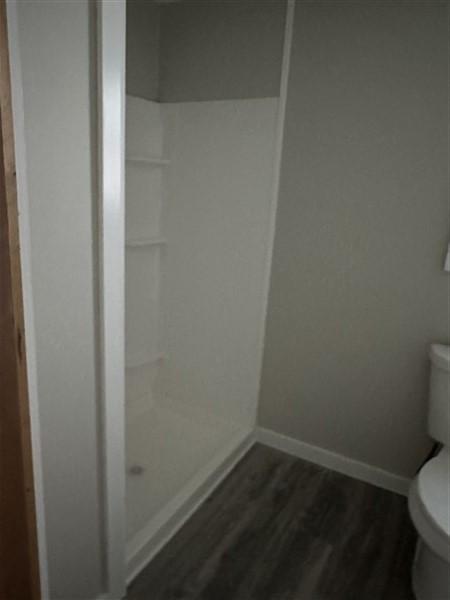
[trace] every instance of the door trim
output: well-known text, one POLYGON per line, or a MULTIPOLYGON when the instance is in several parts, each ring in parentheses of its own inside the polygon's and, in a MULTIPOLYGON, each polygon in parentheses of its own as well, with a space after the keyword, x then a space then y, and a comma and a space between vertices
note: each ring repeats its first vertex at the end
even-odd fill
POLYGON ((103 469, 106 588, 108 598, 120 598, 126 593, 125 558, 125 381, 125 335, 124 331, 125 309, 125 224, 124 175, 125 125, 125 1, 97 0, 98 46, 99 188, 100 208, 100 262, 101 360, 103 469))
POLYGON ((22 281, 22 251, 20 243, 19 202, 17 192, 12 99, 8 40, 7 3, 3 0, 0 3, 0 228, 1 236, 0 255, 1 297, 0 329, 2 340, 0 352, 0 366, 2 373, 2 401, 0 407, 0 441, 1 445, 0 464, 2 487, 0 495, 1 542, 0 547, 0 595, 12 598, 25 597, 35 600, 41 598, 34 476, 33 446, 29 399, 27 357, 25 342, 25 320, 22 281))
POLYGON ((28 390, 34 477, 35 498, 40 576, 41 597, 46 600, 49 596, 48 573, 42 460, 37 380, 37 372, 34 317, 31 268, 31 244, 29 216, 29 201, 27 181, 24 110, 17 5, 17 0, 7 0, 7 17, 10 72, 16 165, 17 201, 19 216, 20 254, 21 259, 24 314, 27 348, 27 362, 28 390))

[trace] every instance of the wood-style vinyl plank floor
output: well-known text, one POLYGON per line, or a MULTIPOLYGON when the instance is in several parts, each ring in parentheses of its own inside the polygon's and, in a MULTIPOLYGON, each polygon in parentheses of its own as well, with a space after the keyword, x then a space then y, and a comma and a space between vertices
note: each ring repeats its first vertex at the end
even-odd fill
POLYGON ((413 600, 410 582, 410 572, 416 536, 408 516, 406 499, 400 496, 296 458, 257 443, 230 474, 136 579, 128 590, 127 600, 413 600))

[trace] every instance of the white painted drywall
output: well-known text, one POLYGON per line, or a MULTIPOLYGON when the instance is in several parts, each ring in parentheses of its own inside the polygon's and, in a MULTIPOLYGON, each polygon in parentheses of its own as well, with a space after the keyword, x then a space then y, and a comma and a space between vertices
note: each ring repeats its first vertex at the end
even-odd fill
POLYGON ((448 276, 442 270, 448 235, 448 4, 439 2, 297 2, 287 104, 281 178, 259 416, 261 426, 403 476, 411 476, 427 453, 429 443, 426 433, 428 344, 448 340, 448 276))
POLYGON ((96 318, 94 292, 94 246, 93 215, 95 210, 92 179, 93 159, 91 120, 91 55, 89 2, 81 0, 75 2, 18 2, 19 43, 22 64, 28 194, 30 201, 31 265, 36 335, 37 376, 41 433, 49 570, 50 594, 52 598, 94 598, 102 589, 100 538, 99 482, 97 442, 97 394, 95 340, 96 318))
POLYGON ((167 171, 166 201, 163 207, 163 228, 168 242, 163 282, 167 354, 164 388, 171 399, 193 414, 222 418, 241 427, 254 426, 258 390, 261 324, 264 306, 264 276, 269 238, 269 227, 278 98, 228 101, 179 103, 162 106, 166 119, 167 153, 172 161, 167 171))

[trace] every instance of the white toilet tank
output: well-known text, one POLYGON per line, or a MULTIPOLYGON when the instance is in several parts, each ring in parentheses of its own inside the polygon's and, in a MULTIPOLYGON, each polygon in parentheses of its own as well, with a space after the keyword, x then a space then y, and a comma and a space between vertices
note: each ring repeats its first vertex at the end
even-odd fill
POLYGON ((449 447, 450 445, 450 347, 445 345, 433 344, 430 350, 431 367, 429 397, 428 432, 432 438, 449 447))

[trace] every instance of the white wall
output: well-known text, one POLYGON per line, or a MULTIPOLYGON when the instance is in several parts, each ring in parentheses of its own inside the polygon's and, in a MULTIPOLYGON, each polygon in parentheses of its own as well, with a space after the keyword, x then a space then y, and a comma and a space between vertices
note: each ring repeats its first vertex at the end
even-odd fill
POLYGON ((448 3, 436 2, 297 2, 286 115, 282 167, 259 418, 263 426, 401 475, 412 476, 429 449, 426 426, 428 362, 427 355, 429 343, 448 341, 448 276, 442 270, 448 235, 448 3))
POLYGON ((246 100, 180 103, 164 106, 168 147, 171 164, 167 172, 168 184, 163 212, 163 230, 168 241, 164 284, 167 361, 166 383, 169 396, 192 411, 221 417, 243 427, 250 427, 254 425, 258 387, 260 348, 260 332, 264 302, 264 278, 271 196, 275 134, 278 98, 246 100))
POLYGON ((28 193, 30 202, 31 252, 36 335, 37 373, 42 445, 50 588, 52 598, 88 599, 97 596, 102 587, 100 540, 98 451, 97 446, 96 314, 94 249, 96 245, 94 232, 93 157, 91 126, 91 58, 89 2, 39 2, 18 2, 19 42, 22 63, 28 193))

